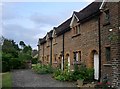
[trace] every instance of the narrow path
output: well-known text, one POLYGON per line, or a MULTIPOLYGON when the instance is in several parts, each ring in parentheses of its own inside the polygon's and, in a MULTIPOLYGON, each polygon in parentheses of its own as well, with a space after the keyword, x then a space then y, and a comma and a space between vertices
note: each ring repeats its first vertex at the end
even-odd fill
POLYGON ((33 71, 29 69, 30 70, 27 69, 23 69, 25 70, 14 70, 12 73, 12 77, 13 81, 12 84, 13 82, 13 87, 76 87, 76 84, 72 82, 61 82, 56 80, 51 77, 52 76, 48 74, 42 75, 34 73, 33 71))

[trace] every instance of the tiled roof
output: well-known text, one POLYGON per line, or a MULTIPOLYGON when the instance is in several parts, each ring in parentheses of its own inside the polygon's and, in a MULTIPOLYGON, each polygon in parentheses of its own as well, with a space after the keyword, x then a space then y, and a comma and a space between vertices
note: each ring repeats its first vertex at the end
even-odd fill
POLYGON ((94 14, 100 11, 99 9, 102 3, 103 2, 93 2, 90 4, 82 10, 78 12, 74 12, 74 14, 78 17, 79 21, 85 20, 86 18, 91 17, 93 16, 91 15, 96 15, 94 14))
POLYGON ((59 35, 64 33, 65 32, 70 30, 70 23, 72 18, 70 18, 64 22, 56 28, 56 35, 59 35))
POLYGON ((46 35, 40 42, 40 44, 42 44, 46 42, 46 35))
MULTIPOLYGON (((102 3, 103 2, 93 2, 90 4, 82 10, 78 12, 73 11, 75 12, 73 12, 78 18, 80 22, 85 21, 85 19, 89 19, 87 18, 92 17, 97 13, 101 11, 99 9, 102 3)), ((55 27, 56 35, 58 36, 70 30, 70 24, 72 17, 70 17, 70 18, 57 27, 55 27)), ((49 33, 48 31, 48 37, 51 38, 52 38, 52 34, 53 30, 52 29, 49 33)), ((46 42, 46 36, 39 42, 42 44, 46 42)))
POLYGON ((48 36, 50 40, 52 37, 53 30, 52 29, 49 33, 48 31, 48 36))
MULTIPOLYGON (((51 30, 51 31, 47 33, 47 34, 49 38, 50 40, 52 38, 52 34, 53 30, 51 30)), ((46 42, 46 38, 47 36, 46 36, 42 39, 40 39, 40 44, 42 44, 46 42)))

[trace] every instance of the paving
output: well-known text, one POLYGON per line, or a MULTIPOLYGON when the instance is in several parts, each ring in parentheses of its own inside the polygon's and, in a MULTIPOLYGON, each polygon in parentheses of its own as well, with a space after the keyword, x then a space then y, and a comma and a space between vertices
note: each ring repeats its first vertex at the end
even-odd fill
POLYGON ((13 82, 12 80, 13 87, 77 87, 75 82, 63 82, 56 80, 52 78, 52 75, 48 74, 42 74, 44 75, 38 74, 37 74, 30 69, 23 69, 21 70, 14 70, 12 73, 12 78, 13 82))

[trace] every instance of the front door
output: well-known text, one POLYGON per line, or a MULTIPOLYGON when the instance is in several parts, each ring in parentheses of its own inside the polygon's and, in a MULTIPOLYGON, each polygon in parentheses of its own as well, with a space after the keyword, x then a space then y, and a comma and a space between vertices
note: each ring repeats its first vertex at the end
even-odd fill
POLYGON ((98 80, 99 78, 99 57, 97 53, 94 53, 94 79, 98 80))

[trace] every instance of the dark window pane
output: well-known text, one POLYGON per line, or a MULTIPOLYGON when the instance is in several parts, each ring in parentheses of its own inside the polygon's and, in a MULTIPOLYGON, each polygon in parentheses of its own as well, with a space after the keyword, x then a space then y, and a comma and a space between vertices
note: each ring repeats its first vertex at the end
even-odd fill
POLYGON ((110 47, 106 47, 106 60, 109 61, 110 61, 110 55, 111 57, 110 51, 110 47))

